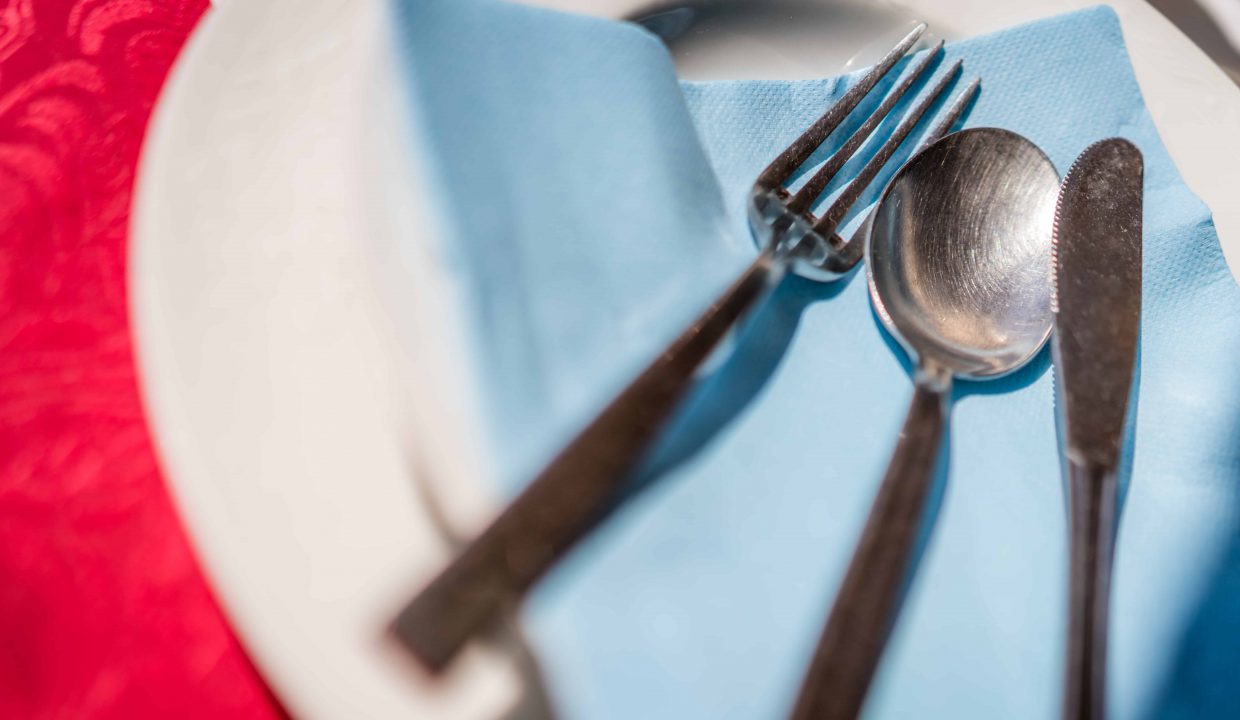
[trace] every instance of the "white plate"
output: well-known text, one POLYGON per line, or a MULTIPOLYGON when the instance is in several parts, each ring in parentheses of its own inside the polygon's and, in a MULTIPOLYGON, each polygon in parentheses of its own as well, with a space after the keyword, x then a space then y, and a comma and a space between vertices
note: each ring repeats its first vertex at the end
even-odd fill
MULTIPOLYGON (((405 147, 382 0, 227 0, 203 20, 165 89, 144 150, 134 215, 131 272, 133 319, 147 407, 166 472, 209 576, 248 650, 283 701, 298 717, 495 717, 530 696, 530 672, 517 654, 474 649, 445 684, 433 686, 384 641, 384 623, 449 550, 444 531, 477 526, 491 509, 484 485, 486 449, 474 446, 471 388, 454 368, 455 327, 446 298, 453 290, 426 261, 426 275, 405 284, 374 282, 391 237, 419 237, 430 231, 409 198, 419 199, 416 148, 405 147), (383 298, 375 287, 407 288, 383 298), (405 312, 393 322, 383 308, 405 312)), ((1231 266, 1240 258, 1240 175, 1231 164, 1240 153, 1240 92, 1178 31, 1141 0, 1115 1, 1149 111, 1190 187, 1211 206, 1231 266)), ((946 35, 970 35, 1085 6, 1088 0, 917 0, 903 4, 946 35)), ((541 1, 610 16, 632 10, 638 0, 541 1)), ((857 48, 842 43, 837 67, 857 48)))

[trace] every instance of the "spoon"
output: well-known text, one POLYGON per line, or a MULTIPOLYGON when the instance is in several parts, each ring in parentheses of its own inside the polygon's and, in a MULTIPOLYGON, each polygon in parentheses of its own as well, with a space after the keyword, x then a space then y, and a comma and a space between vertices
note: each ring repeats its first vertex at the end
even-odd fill
POLYGON ((948 423, 953 379, 988 380, 1012 372, 1026 364, 1045 344, 1051 332, 1051 255, 1053 220, 1059 185, 1058 174, 1049 159, 1029 140, 1006 130, 979 127, 950 135, 921 151, 892 179, 876 210, 866 250, 869 292, 878 317, 917 363, 911 405, 893 455, 814 656, 793 712, 793 718, 856 718, 909 582, 948 423))

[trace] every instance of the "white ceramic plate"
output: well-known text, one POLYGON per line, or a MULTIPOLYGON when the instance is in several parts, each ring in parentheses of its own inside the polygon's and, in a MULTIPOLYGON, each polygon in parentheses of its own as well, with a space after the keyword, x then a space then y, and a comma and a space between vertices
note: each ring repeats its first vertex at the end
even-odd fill
MULTIPOLYGON (((538 707, 534 678, 518 652, 474 648, 445 683, 432 685, 383 639, 386 621, 448 552, 448 535, 483 523, 492 507, 480 478, 487 472, 485 449, 475 446, 472 390, 454 366, 456 341, 449 286, 428 256, 416 265, 425 275, 403 284, 375 282, 394 237, 420 237, 432 230, 409 200, 420 198, 416 148, 405 146, 382 0, 226 0, 203 21, 166 86, 145 147, 134 215, 131 278, 133 318, 147 406, 168 478, 209 575, 246 646, 281 699, 299 718, 496 717, 517 706, 538 707)), ((1149 110, 1190 187, 1210 205, 1232 267, 1240 260, 1240 175, 1231 162, 1240 152, 1240 92, 1178 31, 1141 0, 1115 1, 1149 110)), ((902 4, 948 36, 970 35, 1089 5, 1088 0, 912 0, 902 4)), ((545 4, 614 16, 633 10, 638 0, 541 0, 545 4)), ((839 49, 822 75, 839 68, 861 47, 853 41, 816 44, 839 49)), ((732 73, 737 53, 723 52, 693 71, 732 73)), ((804 74, 804 66, 771 57, 755 73, 804 74)), ((758 57, 738 39, 742 57, 758 57)))

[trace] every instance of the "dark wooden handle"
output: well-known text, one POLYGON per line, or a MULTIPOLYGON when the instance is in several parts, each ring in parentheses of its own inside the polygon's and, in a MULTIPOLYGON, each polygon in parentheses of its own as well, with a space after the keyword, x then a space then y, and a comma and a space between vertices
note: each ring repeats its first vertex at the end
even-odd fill
POLYGON ((1117 516, 1118 490, 1116 473, 1070 460, 1068 470, 1070 540, 1069 559, 1069 602, 1066 670, 1062 717, 1066 720, 1100 720, 1104 719, 1107 632, 1112 563, 1117 516))
POLYGON ((950 379, 920 373, 911 403, 899 440, 819 642, 792 713, 794 720, 851 720, 859 715, 872 677, 897 616, 925 517, 949 411, 950 379))
POLYGON ((512 606, 562 556, 610 513, 635 467, 688 388, 698 368, 746 311, 766 295, 783 273, 783 265, 764 252, 730 288, 588 425, 471 544, 402 611, 395 622, 395 634, 432 671, 442 670, 472 636, 489 625, 506 608, 512 606))

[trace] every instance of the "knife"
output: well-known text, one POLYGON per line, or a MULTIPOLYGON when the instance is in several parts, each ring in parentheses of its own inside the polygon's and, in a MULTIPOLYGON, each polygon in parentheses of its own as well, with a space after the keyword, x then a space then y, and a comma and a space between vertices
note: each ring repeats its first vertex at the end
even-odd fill
POLYGON ((1054 226, 1053 262, 1055 331, 1052 343, 1057 403, 1069 502, 1069 621, 1062 716, 1069 720, 1104 718, 1107 629, 1110 579, 1118 508, 1119 475, 1137 358, 1141 309, 1143 160, 1140 151, 1127 140, 1112 138, 1090 145, 1076 161, 1061 186, 1054 226))

